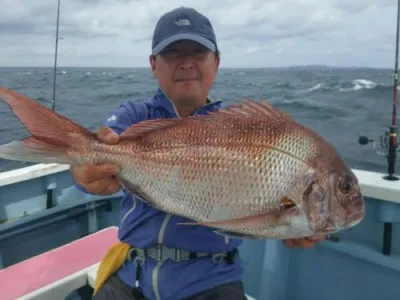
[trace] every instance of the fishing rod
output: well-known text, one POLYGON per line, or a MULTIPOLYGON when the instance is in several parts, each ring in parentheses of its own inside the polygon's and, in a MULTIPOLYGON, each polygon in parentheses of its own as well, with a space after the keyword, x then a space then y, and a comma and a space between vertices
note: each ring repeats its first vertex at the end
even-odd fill
MULTIPOLYGON (((60 0, 58 0, 57 11, 56 29, 55 48, 54 66, 53 69, 53 81, 52 102, 52 111, 55 111, 56 97, 56 86, 57 66, 58 49, 59 33, 59 27, 60 7, 60 0)), ((53 194, 54 190, 53 189, 49 189, 47 190, 46 203, 46 208, 49 209, 53 207, 53 200, 54 196, 53 194)))
POLYGON ((55 100, 56 88, 56 84, 57 66, 58 46, 59 36, 58 38, 59 32, 59 26, 60 6, 60 0, 58 0, 57 11, 56 31, 55 48, 54 68, 53 69, 53 86, 52 105, 52 110, 55 111, 55 105, 56 101, 55 100))
POLYGON ((392 125, 390 128, 390 135, 389 151, 388 164, 388 175, 385 179, 392 180, 398 180, 398 177, 395 176, 395 167, 397 147, 398 146, 397 141, 397 134, 398 134, 396 121, 397 115, 397 101, 398 79, 398 67, 399 45, 399 30, 400 8, 400 0, 398 0, 397 15, 396 39, 395 56, 394 78, 393 95, 392 120, 392 125))
MULTIPOLYGON (((385 180, 394 181, 399 180, 399 177, 395 175, 395 168, 397 151, 399 151, 397 138, 398 134, 397 123, 397 102, 398 80, 398 67, 399 45, 399 33, 400 11, 400 0, 398 0, 397 9, 397 22, 396 33, 395 56, 394 78, 393 89, 392 118, 391 125, 380 138, 380 144, 383 151, 377 151, 378 155, 386 156, 388 164, 388 175, 383 177, 385 180)), ((391 252, 392 232, 392 223, 386 222, 384 224, 384 232, 382 253, 389 256, 391 252)), ((374 149, 376 149, 376 141, 365 136, 359 136, 359 144, 365 145, 372 141, 374 149)))

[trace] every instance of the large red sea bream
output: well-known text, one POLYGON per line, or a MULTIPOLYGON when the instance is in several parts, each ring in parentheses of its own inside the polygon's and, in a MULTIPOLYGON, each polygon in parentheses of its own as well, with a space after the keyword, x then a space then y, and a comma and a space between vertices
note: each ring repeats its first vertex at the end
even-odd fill
POLYGON ((112 163, 119 165, 121 169, 119 180, 125 188, 136 194, 149 204, 163 211, 192 219, 193 223, 178 225, 185 226, 206 225, 216 229, 218 233, 235 237, 287 239, 315 235, 326 235, 355 226, 364 217, 364 201, 356 177, 332 145, 315 132, 297 122, 265 101, 248 100, 206 115, 183 118, 149 120, 133 125, 122 134, 120 142, 116 145, 105 144, 98 140, 95 134, 29 98, 9 89, 0 88, 0 98, 6 102, 32 135, 26 139, 0 146, 0 157, 11 160, 45 163, 64 163, 69 165, 112 163))

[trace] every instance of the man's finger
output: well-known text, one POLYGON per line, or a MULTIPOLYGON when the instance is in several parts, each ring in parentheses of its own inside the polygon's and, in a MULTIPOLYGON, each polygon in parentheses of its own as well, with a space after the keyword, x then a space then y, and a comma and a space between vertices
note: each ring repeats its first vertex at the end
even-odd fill
POLYGON ((115 144, 118 143, 119 139, 119 138, 118 134, 108 127, 104 126, 102 126, 102 127, 98 129, 96 133, 98 138, 105 143, 111 144, 115 144))
POLYGON ((108 195, 116 193, 121 189, 121 186, 117 179, 115 179, 110 182, 109 183, 105 191, 106 195, 108 195))
POLYGON ((284 243, 286 247, 293 248, 311 248, 315 246, 315 244, 323 239, 323 237, 308 237, 306 238, 294 239, 284 240, 284 243))
POLYGON ((119 190, 118 185, 119 185, 118 180, 114 179, 107 178, 105 179, 98 180, 89 184, 84 188, 90 192, 99 195, 107 195, 112 194, 118 191, 119 190))
POLYGON ((315 246, 316 242, 310 241, 306 239, 302 239, 304 240, 297 241, 296 247, 297 245, 297 247, 306 248, 311 248, 315 246))
POLYGON ((287 240, 285 240, 282 242, 286 245, 285 246, 290 248, 294 247, 294 241, 291 239, 287 240))
POLYGON ((312 242, 319 242, 325 239, 325 236, 309 236, 311 237, 307 237, 306 239, 312 242))
POLYGON ((117 165, 109 164, 106 164, 102 165, 87 165, 77 168, 72 169, 72 170, 77 181, 85 184, 89 184, 95 181, 102 179, 111 177, 117 175, 120 171, 118 166, 117 165))

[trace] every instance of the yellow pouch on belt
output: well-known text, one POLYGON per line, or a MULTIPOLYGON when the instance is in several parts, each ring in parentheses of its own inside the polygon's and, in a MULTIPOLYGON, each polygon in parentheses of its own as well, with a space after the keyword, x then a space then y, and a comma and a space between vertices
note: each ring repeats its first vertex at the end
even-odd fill
POLYGON ((97 273, 94 291, 94 295, 108 279, 108 278, 120 268, 125 261, 131 247, 128 243, 118 242, 110 248, 105 256, 102 260, 98 269, 98 273, 97 273))

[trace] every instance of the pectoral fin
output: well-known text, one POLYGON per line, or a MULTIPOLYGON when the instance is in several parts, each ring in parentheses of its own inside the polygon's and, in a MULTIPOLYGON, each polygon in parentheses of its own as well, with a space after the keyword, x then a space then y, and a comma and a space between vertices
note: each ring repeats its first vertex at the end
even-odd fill
POLYGON ((217 231, 213 231, 217 234, 231 238, 236 239, 257 239, 259 238, 251 235, 238 233, 239 232, 234 232, 226 230, 215 230, 217 231))
POLYGON ((296 213, 298 210, 295 202, 285 196, 281 201, 281 205, 279 209, 274 210, 263 213, 257 215, 253 215, 239 218, 220 220, 214 221, 210 221, 183 223, 178 223, 178 225, 186 225, 190 226, 197 225, 201 225, 209 227, 221 228, 231 230, 237 228, 256 228, 265 227, 266 225, 270 226, 281 222, 282 217, 286 217, 296 213))

